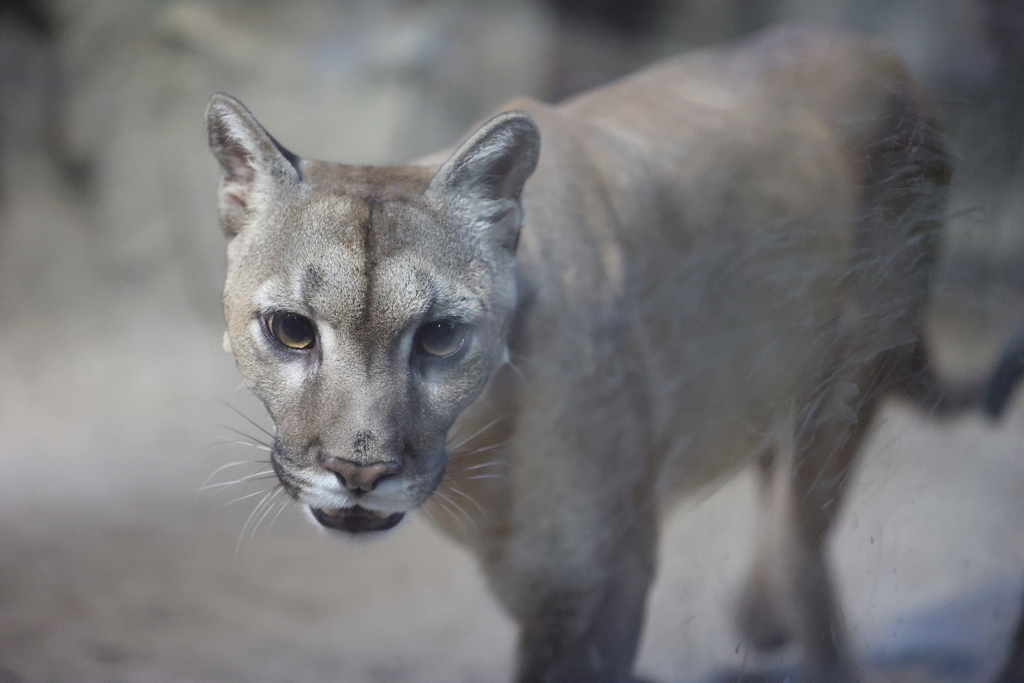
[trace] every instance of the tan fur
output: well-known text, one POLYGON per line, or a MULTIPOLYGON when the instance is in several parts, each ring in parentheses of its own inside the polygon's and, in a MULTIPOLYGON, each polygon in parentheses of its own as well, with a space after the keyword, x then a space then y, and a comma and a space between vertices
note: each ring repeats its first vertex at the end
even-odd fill
POLYGON ((251 389, 263 400, 277 425, 274 465, 287 491, 310 508, 405 512, 425 503, 435 522, 475 550, 499 600, 521 626, 517 681, 629 681, 654 567, 659 517, 674 500, 759 461, 767 525, 741 606, 741 628, 758 646, 775 647, 793 638, 802 647, 806 680, 845 681, 856 678, 822 550, 848 473, 880 397, 895 390, 920 398, 935 386, 920 337, 950 168, 938 134, 900 63, 864 40, 784 29, 738 46, 689 54, 556 106, 518 99, 453 152, 403 168, 350 167, 290 158, 236 101, 217 95, 208 110, 212 146, 223 166, 221 217, 231 242, 224 300, 231 350, 251 389), (473 323, 469 344, 453 362, 424 359, 417 346, 425 322, 462 316, 473 323), (299 312, 317 325, 317 346, 306 352, 283 351, 267 338, 266 313, 299 312), (345 491, 346 472, 391 468, 372 491, 345 491))

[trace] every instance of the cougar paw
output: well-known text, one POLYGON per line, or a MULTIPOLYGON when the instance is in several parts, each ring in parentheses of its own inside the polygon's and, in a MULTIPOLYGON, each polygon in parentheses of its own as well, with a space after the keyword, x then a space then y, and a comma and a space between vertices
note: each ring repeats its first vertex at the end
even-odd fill
POLYGON ((791 641, 793 633, 785 617, 779 596, 769 589, 765 582, 761 581, 755 576, 749 581, 739 602, 737 613, 738 626, 741 636, 751 643, 754 648, 763 652, 778 650, 791 641))

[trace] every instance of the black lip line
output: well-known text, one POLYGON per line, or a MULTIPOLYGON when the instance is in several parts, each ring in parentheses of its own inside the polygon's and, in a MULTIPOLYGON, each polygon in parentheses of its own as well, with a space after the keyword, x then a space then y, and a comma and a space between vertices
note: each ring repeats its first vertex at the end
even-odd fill
POLYGON ((357 506, 342 508, 337 515, 328 515, 321 509, 310 506, 310 509, 318 523, 327 528, 353 534, 387 531, 395 527, 405 517, 405 512, 396 512, 384 518, 377 517, 373 511, 357 506))

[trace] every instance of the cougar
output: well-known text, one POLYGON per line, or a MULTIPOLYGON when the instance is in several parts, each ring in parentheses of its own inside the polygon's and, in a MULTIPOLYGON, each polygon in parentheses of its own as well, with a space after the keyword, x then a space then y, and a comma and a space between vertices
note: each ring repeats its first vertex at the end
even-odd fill
MULTIPOLYGON (((801 648, 804 680, 844 682, 858 678, 825 558, 825 543, 841 505, 848 475, 882 398, 896 392, 938 415, 984 402, 984 386, 945 387, 930 365, 923 321, 940 244, 944 202, 952 168, 940 131, 901 62, 866 40, 788 28, 740 44, 683 55, 555 106, 515 99, 452 150, 405 166, 352 166, 301 158, 283 148, 238 100, 217 93, 207 106, 208 141, 220 165, 219 213, 229 256, 224 296, 225 342, 250 390, 264 403, 276 428, 271 457, 281 487, 323 526, 347 535, 380 535, 424 505, 441 528, 474 550, 494 594, 520 627, 516 682, 630 681, 655 566, 659 521, 676 500, 756 463, 765 523, 740 601, 740 631, 756 646, 771 649, 792 641, 801 648)), ((1000 413, 1012 387, 996 375, 989 410, 1000 413)))

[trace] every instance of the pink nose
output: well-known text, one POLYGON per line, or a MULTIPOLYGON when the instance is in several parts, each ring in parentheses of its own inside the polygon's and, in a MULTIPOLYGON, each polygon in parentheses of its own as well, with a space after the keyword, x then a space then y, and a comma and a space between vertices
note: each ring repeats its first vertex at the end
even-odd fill
POLYGON ((335 457, 324 457, 321 462, 325 468, 334 472, 343 486, 351 490, 371 491, 384 476, 400 473, 401 465, 396 462, 384 462, 369 464, 361 464, 335 457))

